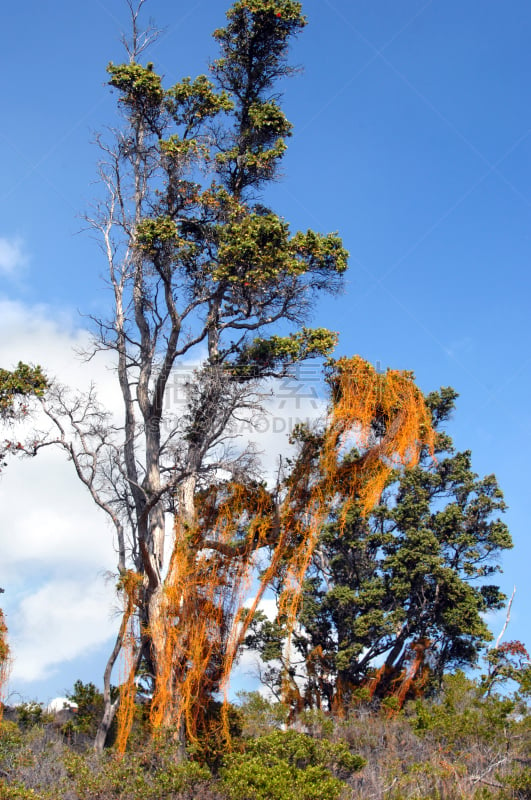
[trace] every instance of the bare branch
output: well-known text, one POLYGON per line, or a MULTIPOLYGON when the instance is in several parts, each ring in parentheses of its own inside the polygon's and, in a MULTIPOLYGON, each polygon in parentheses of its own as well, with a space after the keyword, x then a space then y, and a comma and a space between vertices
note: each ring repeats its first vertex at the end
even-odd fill
POLYGON ((515 585, 508 604, 507 611, 505 621, 501 631, 496 641, 495 648, 496 650, 500 644, 507 629, 508 625, 510 621, 510 616, 512 604, 515 596, 516 591, 516 587, 515 585))

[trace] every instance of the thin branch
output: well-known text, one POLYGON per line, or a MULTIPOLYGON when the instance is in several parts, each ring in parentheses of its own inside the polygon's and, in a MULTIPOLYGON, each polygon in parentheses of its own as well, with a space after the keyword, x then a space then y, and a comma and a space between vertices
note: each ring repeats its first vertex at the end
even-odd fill
POLYGON ((503 637, 507 629, 510 619, 511 609, 513 601, 516 591, 516 586, 514 586, 512 594, 508 604, 506 616, 504 624, 502 629, 496 641, 495 648, 496 649, 498 648, 503 637))

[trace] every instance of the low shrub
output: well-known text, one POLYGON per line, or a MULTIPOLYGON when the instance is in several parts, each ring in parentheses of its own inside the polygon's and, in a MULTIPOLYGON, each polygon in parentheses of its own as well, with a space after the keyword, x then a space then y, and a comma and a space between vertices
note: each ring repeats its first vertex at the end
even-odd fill
POLYGON ((345 743, 318 740, 299 732, 290 730, 274 732, 246 742, 244 752, 229 754, 225 759, 225 765, 220 772, 223 789, 231 800, 337 800, 346 786, 343 779, 364 766, 364 759, 351 753, 345 743))

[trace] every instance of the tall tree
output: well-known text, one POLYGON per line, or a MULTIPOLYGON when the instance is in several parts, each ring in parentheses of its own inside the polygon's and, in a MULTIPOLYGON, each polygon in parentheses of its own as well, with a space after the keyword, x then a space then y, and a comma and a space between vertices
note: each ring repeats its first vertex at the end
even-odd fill
MULTIPOLYGON (((117 375, 123 401, 123 423, 118 425, 98 402, 94 389, 82 397, 56 385, 44 405, 54 429, 39 445, 60 444, 67 452, 96 503, 110 516, 117 534, 119 582, 126 608, 138 612, 143 644, 135 657, 157 681, 165 664, 166 632, 161 620, 164 604, 166 513, 175 513, 185 528, 194 527, 197 493, 221 474, 233 479, 254 474, 254 453, 231 447, 235 417, 256 406, 255 388, 263 377, 284 375, 289 366, 304 358, 330 355, 337 337, 327 330, 301 327, 320 291, 337 292, 348 258, 339 237, 310 231, 292 234, 286 221, 259 202, 261 192, 275 177, 292 128, 280 107, 276 82, 293 72, 286 62, 288 42, 305 26, 300 3, 289 0, 240 0, 227 12, 227 25, 214 33, 222 54, 211 66, 211 76, 188 77, 166 88, 151 63, 140 63, 145 50, 156 36, 156 30, 140 28, 139 17, 144 1, 128 0, 132 23, 131 37, 124 41, 129 61, 108 66, 110 86, 117 92, 123 125, 98 141, 103 152, 99 175, 108 194, 88 220, 102 238, 113 305, 108 319, 97 319, 96 350, 112 350, 116 355, 117 375), (182 358, 201 360, 187 387, 187 403, 182 409, 168 407, 168 391, 174 366, 182 358), (266 336, 267 329, 279 322, 296 328, 286 336, 266 336)), ((99 740, 100 747, 115 710, 110 698, 110 673, 127 636, 129 621, 124 620, 105 674, 106 713, 99 740)))
POLYGON ((237 0, 227 13, 227 25, 214 32, 222 56, 211 64, 211 77, 185 78, 166 89, 151 63, 140 62, 156 32, 139 28, 140 3, 129 2, 132 24, 127 63, 109 65, 108 72, 124 119, 121 127, 99 141, 104 154, 99 171, 108 196, 89 218, 102 241, 113 305, 108 321, 98 318, 95 348, 114 351, 124 417, 120 424, 99 404, 93 390, 83 397, 53 386, 44 405, 54 429, 38 446, 62 445, 97 504, 109 515, 116 529, 120 589, 125 613, 104 676, 104 714, 95 745, 101 749, 118 706, 118 746, 125 748, 139 670, 150 685, 152 722, 155 727, 177 725, 181 742, 202 727, 208 698, 225 682, 250 616, 240 608, 256 550, 270 548, 271 554, 256 602, 283 562, 289 565, 282 607, 294 622, 302 579, 320 528, 334 501, 337 480, 364 492, 368 507, 381 490, 389 459, 414 462, 419 447, 430 440, 429 423, 421 395, 408 375, 394 373, 382 381, 362 359, 340 362, 331 370, 332 408, 328 432, 302 439, 294 470, 271 491, 264 486, 252 449, 242 450, 235 438, 235 422, 257 404, 256 389, 265 378, 285 376, 292 365, 306 358, 329 356, 338 337, 327 329, 303 327, 318 294, 338 291, 348 258, 339 236, 308 231, 291 234, 289 225, 261 201, 261 192, 275 179, 291 128, 279 104, 278 80, 292 74, 286 60, 289 41, 305 26, 300 3, 292 0, 237 0), (353 429, 370 430, 374 415, 382 419, 382 437, 367 448, 360 462, 341 469, 338 454, 353 429), (188 381, 185 406, 175 409, 166 402, 174 368, 183 357, 201 362, 188 381), (111 699, 111 673, 121 651, 125 653, 128 675, 115 702, 111 699), (167 513, 175 517, 173 531, 166 530, 167 513), (321 459, 321 479, 310 470, 321 459), (276 324, 288 334, 267 333, 276 324))
MULTIPOLYGON (((333 708, 339 701, 347 702, 354 689, 364 687, 380 698, 393 694, 402 702, 410 691, 424 687, 428 679, 437 685, 445 671, 474 664, 481 649, 492 638, 484 618, 486 612, 501 607, 505 599, 498 586, 490 584, 489 577, 498 570, 497 559, 500 553, 513 545, 507 528, 497 515, 505 509, 502 493, 493 474, 480 479, 471 469, 471 452, 455 452, 450 437, 439 429, 453 409, 456 393, 450 388, 429 395, 427 401, 437 430, 436 461, 425 451, 419 465, 404 473, 393 473, 378 506, 368 518, 352 507, 341 534, 336 520, 325 526, 307 578, 289 666, 292 676, 293 700, 300 706, 333 708)), ((278 690, 283 675, 278 665, 286 657, 282 625, 256 617, 247 644, 260 650, 268 663, 263 678, 278 690)))

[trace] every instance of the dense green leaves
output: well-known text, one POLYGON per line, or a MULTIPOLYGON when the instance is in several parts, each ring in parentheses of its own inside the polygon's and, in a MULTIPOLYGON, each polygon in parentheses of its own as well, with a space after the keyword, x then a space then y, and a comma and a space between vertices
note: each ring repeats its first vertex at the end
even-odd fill
POLYGON ((189 77, 184 78, 181 82, 174 84, 165 94, 165 106, 177 126, 185 125, 187 134, 203 120, 210 117, 214 117, 222 111, 228 112, 232 110, 233 104, 226 92, 216 92, 214 85, 205 75, 201 75, 193 80, 189 77))
POLYGON ((337 344, 338 334, 322 328, 312 329, 303 327, 299 332, 286 337, 272 336, 268 339, 257 338, 250 345, 242 349, 237 363, 230 366, 230 371, 236 377, 242 379, 252 378, 259 374, 281 372, 285 366, 313 357, 319 356, 325 358, 329 356, 337 344))
MULTIPOLYGON (((31 397, 42 397, 48 387, 48 381, 40 366, 32 366, 19 362, 15 370, 11 371, 0 368, 0 422, 11 423, 25 418, 28 413, 31 397)), ((9 454, 26 452, 24 445, 17 441, 5 440, 0 446, 0 472, 6 463, 6 456, 9 454)))
POLYGON ((222 57, 214 63, 214 68, 221 85, 241 100, 245 99, 252 93, 251 102, 255 101, 274 81, 292 71, 286 64, 286 44, 289 38, 298 33, 306 25, 306 20, 302 13, 301 3, 290 0, 237 0, 227 13, 228 25, 215 31, 214 35, 221 47, 222 57))
POLYGON ((47 380, 40 366, 32 367, 19 362, 16 369, 12 371, 0 369, 0 415, 6 419, 15 414, 17 401, 33 396, 42 397, 47 387, 47 380))
POLYGON ((271 96, 271 89, 277 79, 293 72, 286 62, 286 42, 305 26, 300 4, 289 0, 255 0, 255 2, 236 2, 227 14, 228 25, 214 33, 221 47, 222 57, 214 62, 212 69, 221 88, 229 92, 235 99, 234 123, 230 136, 230 146, 223 149, 217 159, 221 173, 231 190, 238 194, 248 187, 257 187, 274 176, 276 166, 286 148, 284 138, 291 134, 291 127, 277 103, 271 96))
POLYGON ((339 238, 333 235, 321 236, 309 230, 306 234, 300 232, 290 239, 288 225, 273 213, 263 214, 252 214, 223 228, 220 235, 220 244, 218 252, 218 265, 212 274, 215 280, 241 281, 247 287, 258 288, 280 282, 284 278, 295 277, 311 272, 313 281, 317 282, 319 273, 327 273, 321 287, 325 289, 334 287, 334 273, 342 274, 346 269, 348 255, 339 238), (327 287, 326 279, 331 282, 327 287))
POLYGON ((345 785, 336 775, 347 775, 362 768, 365 762, 362 758, 351 753, 345 743, 316 739, 292 730, 272 732, 247 742, 244 753, 232 753, 225 758, 225 766, 221 773, 222 781, 231 800, 301 800, 337 800, 345 785))
POLYGON ((111 77, 109 82, 111 86, 119 90, 122 94, 120 102, 132 116, 137 123, 141 119, 152 124, 157 119, 164 95, 161 83, 161 77, 154 72, 152 63, 148 63, 146 67, 132 61, 132 63, 116 65, 109 63, 107 70, 111 77))

